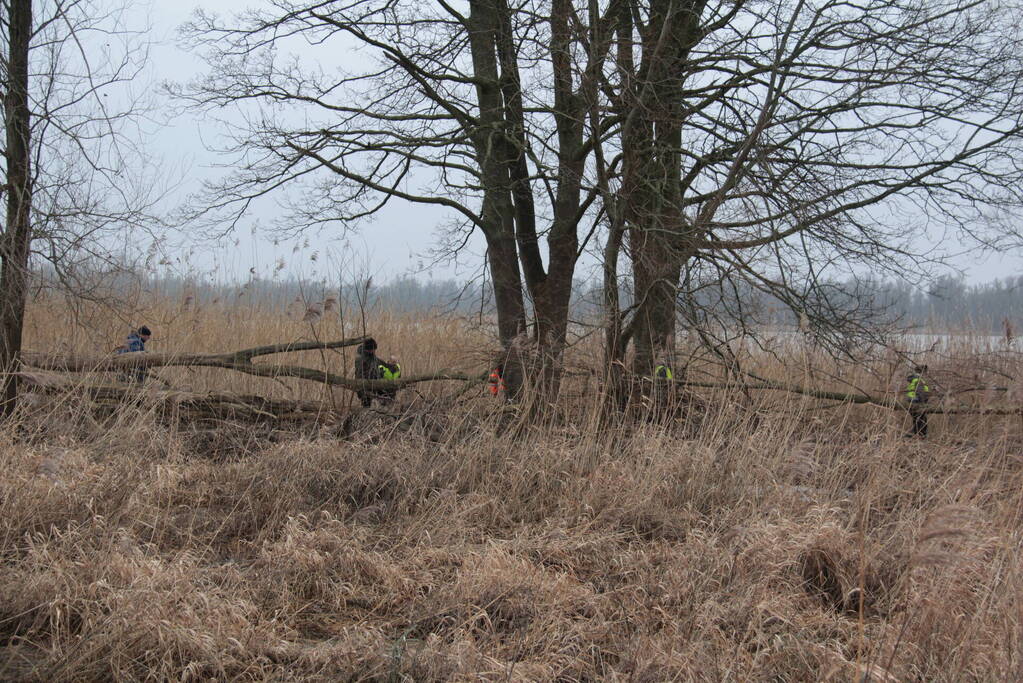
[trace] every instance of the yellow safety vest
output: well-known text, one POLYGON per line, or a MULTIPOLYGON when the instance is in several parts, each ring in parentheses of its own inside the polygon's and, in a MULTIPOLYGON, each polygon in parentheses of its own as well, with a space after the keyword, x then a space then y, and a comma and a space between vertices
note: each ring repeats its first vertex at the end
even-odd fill
POLYGON ((673 375, 672 370, 668 367, 664 365, 658 365, 655 370, 655 377, 669 379, 669 380, 673 379, 673 375))
POLYGON ((396 369, 392 372, 388 366, 382 364, 378 366, 381 374, 382 379, 389 380, 396 380, 400 378, 401 372, 400 364, 395 364, 396 369))
POLYGON ((915 375, 910 378, 907 386, 906 395, 911 402, 921 402, 926 399, 929 392, 929 387, 920 375, 915 375))

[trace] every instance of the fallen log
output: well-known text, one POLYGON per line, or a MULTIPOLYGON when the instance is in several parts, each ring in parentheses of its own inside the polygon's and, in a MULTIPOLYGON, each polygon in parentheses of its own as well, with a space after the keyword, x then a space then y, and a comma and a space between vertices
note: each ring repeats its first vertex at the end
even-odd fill
POLYGON ((328 416, 337 415, 337 411, 323 402, 294 399, 277 399, 256 395, 216 392, 201 393, 183 390, 109 384, 93 384, 71 380, 65 376, 53 373, 21 371, 16 374, 23 383, 45 393, 60 394, 71 392, 81 392, 99 403, 122 403, 128 401, 138 401, 176 411, 187 410, 206 415, 214 413, 229 413, 235 416, 280 418, 290 416, 328 416))
MULTIPOLYGON (((324 342, 311 341, 266 345, 218 354, 141 353, 95 356, 55 356, 30 352, 22 353, 22 366, 60 372, 94 372, 127 371, 140 368, 173 367, 207 367, 228 369, 256 376, 278 379, 290 377, 355 391, 381 391, 398 389, 419 383, 438 381, 457 381, 471 383, 487 382, 488 373, 474 374, 445 369, 432 373, 406 377, 395 380, 365 380, 346 377, 326 371, 294 365, 253 363, 253 359, 262 356, 301 351, 338 349, 359 344, 369 338, 363 337, 324 342)), ((908 410, 908 406, 897 397, 826 391, 782 383, 748 373, 753 382, 742 385, 677 379, 657 379, 657 383, 666 383, 681 387, 734 389, 741 385, 744 389, 788 392, 840 403, 869 404, 896 410, 908 410)), ((941 407, 932 405, 925 409, 930 414, 1016 415, 1023 414, 1023 408, 983 408, 963 405, 941 407)))
POLYGON ((295 342, 283 344, 267 345, 223 353, 203 354, 170 352, 160 353, 145 352, 90 356, 57 356, 28 351, 23 353, 21 359, 23 364, 41 369, 69 372, 119 371, 129 369, 174 366, 222 367, 233 369, 235 365, 250 363, 254 357, 274 354, 310 350, 328 350, 356 345, 366 341, 366 336, 345 340, 326 342, 295 342))
POLYGON ((276 379, 291 377, 356 391, 364 390, 377 391, 401 388, 419 383, 444 380, 481 383, 487 380, 486 373, 474 375, 446 369, 427 374, 404 377, 394 380, 364 380, 346 377, 323 370, 294 365, 252 363, 253 358, 288 352, 342 348, 363 343, 367 337, 325 342, 297 342, 261 346, 218 354, 154 353, 147 352, 97 356, 54 356, 31 352, 22 353, 23 366, 45 370, 63 372, 94 372, 127 371, 143 368, 170 367, 207 367, 227 369, 251 375, 276 379))
MULTIPOLYGON (((757 383, 734 384, 692 381, 683 379, 675 380, 657 379, 658 383, 666 381, 679 386, 690 387, 728 389, 735 389, 739 387, 750 390, 778 391, 797 394, 830 401, 878 406, 895 410, 909 411, 909 405, 897 397, 891 396, 873 396, 869 395, 818 390, 774 381, 754 376, 757 383)), ((1023 414, 1023 407, 1007 408, 986 408, 962 405, 956 406, 940 406, 929 404, 922 411, 928 414, 1017 415, 1023 414)))
POLYGON ((688 387, 732 389, 740 388, 754 390, 780 391, 788 393, 794 393, 820 399, 847 403, 870 404, 890 408, 900 408, 899 401, 892 397, 874 397, 869 395, 824 391, 764 380, 753 383, 741 384, 735 383, 731 384, 682 380, 673 380, 673 383, 688 387))

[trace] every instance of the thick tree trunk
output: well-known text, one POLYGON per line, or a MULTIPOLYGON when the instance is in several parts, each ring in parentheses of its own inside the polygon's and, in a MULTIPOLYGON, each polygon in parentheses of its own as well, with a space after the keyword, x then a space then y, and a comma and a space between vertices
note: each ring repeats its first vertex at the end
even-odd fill
POLYGON ((549 268, 544 267, 539 244, 534 203, 526 156, 527 145, 520 78, 512 32, 511 11, 506 0, 474 0, 470 4, 470 43, 480 108, 480 130, 476 144, 486 193, 491 198, 495 221, 487 242, 498 307, 500 333, 508 364, 517 366, 505 376, 511 393, 518 394, 518 377, 527 382, 546 397, 556 393, 560 374, 560 361, 566 340, 570 298, 578 246, 577 227, 584 157, 581 153, 582 129, 578 98, 573 94, 568 15, 563 0, 556 1, 551 20, 553 35, 552 53, 555 75, 555 114, 558 130, 558 179, 553 221, 548 237, 549 268), (525 329, 525 313, 522 296, 523 283, 533 303, 535 350, 519 346, 512 351, 510 342, 525 329))
POLYGON ((532 292, 536 327, 536 353, 532 379, 538 394, 551 401, 555 399, 560 388, 563 355, 566 344, 571 291, 571 268, 565 273, 557 273, 552 269, 551 274, 532 292))
POLYGON ((488 238, 488 259, 493 282, 495 301, 498 319, 498 328, 499 338, 503 348, 507 349, 515 338, 524 333, 526 328, 526 320, 521 281, 514 238, 508 234, 503 236, 488 238))
POLYGON ((469 41, 474 73, 478 79, 475 87, 479 111, 477 128, 471 132, 481 176, 484 193, 482 212, 483 230, 488 246, 488 261, 493 282, 498 319, 499 336, 502 346, 507 350, 515 338, 525 331, 526 319, 518 251, 516 244, 515 209, 512 199, 512 179, 509 170, 508 145, 503 132, 507 126, 496 47, 500 28, 498 9, 492 0, 473 0, 470 4, 471 11, 468 19, 469 41))
POLYGON ((642 63, 637 70, 632 63, 631 36, 620 30, 619 69, 631 79, 633 87, 623 91, 620 106, 625 120, 622 133, 623 163, 622 199, 634 279, 636 309, 630 328, 634 350, 633 371, 640 375, 651 376, 658 361, 670 362, 675 346, 675 302, 682 270, 691 254, 689 226, 683 213, 681 190, 682 73, 691 48, 699 38, 699 24, 706 0, 690 0, 680 3, 673 0, 653 0, 650 7, 651 17, 641 31, 642 63))
POLYGON ((31 214, 32 192, 30 144, 30 118, 28 96, 28 60, 32 26, 32 0, 10 0, 8 6, 8 57, 6 91, 4 99, 4 119, 6 135, 7 197, 6 225, 0 240, 0 371, 2 378, 2 392, 0 396, 0 418, 7 418, 15 409, 18 389, 17 370, 21 350, 28 277, 28 260, 31 237, 31 214))
MULTIPOLYGON (((680 142, 679 128, 663 120, 654 125, 641 125, 631 134, 635 139, 633 158, 628 160, 626 189, 628 198, 629 250, 632 263, 636 308, 631 326, 634 351, 633 371, 642 376, 651 376, 658 361, 667 361, 674 350, 675 302, 684 255, 684 223, 682 219, 678 186, 679 169, 678 146, 680 142)), ((665 120, 671 115, 663 112, 665 120)))
POLYGON ((549 260, 546 274, 540 263, 535 270, 543 275, 529 282, 535 313, 539 371, 537 379, 545 397, 553 399, 560 385, 562 355, 566 342, 573 279, 578 249, 577 229, 584 158, 581 152, 583 133, 583 112, 578 94, 574 92, 571 54, 572 38, 569 26, 570 8, 568 0, 553 0, 550 19, 552 35, 551 52, 554 94, 554 115, 557 132, 557 182, 553 210, 553 222, 548 236, 549 260))
POLYGON ((569 0, 554 0, 550 11, 552 72, 554 96, 553 116, 557 134, 556 179, 552 221, 547 233, 548 265, 544 266, 540 248, 532 184, 527 158, 529 149, 512 9, 507 0, 470 0, 470 14, 467 21, 479 109, 479 124, 473 139, 481 171, 481 181, 490 203, 485 205, 484 215, 494 215, 494 221, 485 220, 491 268, 499 307, 499 325, 507 359, 543 398, 552 398, 557 394, 561 372, 561 361, 566 342, 573 280, 579 249, 578 226, 581 215, 582 181, 589 149, 584 145, 584 119, 589 106, 597 102, 605 56, 610 44, 610 22, 601 17, 595 6, 590 7, 591 36, 585 72, 577 79, 573 49, 577 41, 571 21, 573 9, 569 0), (523 283, 533 305, 534 325, 533 349, 518 345, 512 350, 511 339, 525 327, 524 309, 520 324, 514 298, 516 291, 521 300, 523 283), (514 235, 514 244, 508 245, 509 235, 514 235))
POLYGON ((681 267, 678 251, 662 231, 646 231, 634 236, 632 253, 636 291, 639 298, 632 337, 634 348, 633 371, 644 376, 651 376, 656 365, 663 362, 669 364, 675 349, 675 306, 681 267))

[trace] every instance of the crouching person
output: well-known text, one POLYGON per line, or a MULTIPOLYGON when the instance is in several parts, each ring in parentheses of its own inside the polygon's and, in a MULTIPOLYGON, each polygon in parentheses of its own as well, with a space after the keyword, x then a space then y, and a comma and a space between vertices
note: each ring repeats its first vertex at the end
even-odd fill
MULTIPOLYGON (((128 335, 126 343, 114 349, 115 353, 119 354, 145 352, 145 345, 149 340, 151 336, 151 331, 147 326, 143 325, 128 335)), ((127 383, 144 383, 147 378, 147 371, 145 367, 139 367, 119 374, 120 381, 127 383)))
MULTIPOLYGON (((398 380, 401 375, 401 367, 394 358, 384 362, 376 355, 377 343, 374 338, 370 338, 357 347, 355 363, 355 378, 365 380, 398 380)), ((392 403, 397 398, 397 388, 385 389, 358 389, 357 394, 363 407, 369 407, 374 399, 385 405, 392 403)))

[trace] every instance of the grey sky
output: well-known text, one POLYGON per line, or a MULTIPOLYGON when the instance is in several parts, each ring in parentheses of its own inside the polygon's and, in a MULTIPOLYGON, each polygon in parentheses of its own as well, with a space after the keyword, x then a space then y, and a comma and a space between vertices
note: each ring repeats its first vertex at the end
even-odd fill
MULTIPOLYGON (((437 232, 450 216, 443 208, 407 204, 395 199, 373 222, 363 224, 356 234, 345 239, 334 228, 274 244, 267 236, 252 232, 253 225, 267 225, 282 213, 274 201, 264 201, 233 236, 216 247, 186 239, 191 256, 181 257, 198 272, 215 272, 222 278, 242 277, 253 267, 260 276, 282 275, 336 281, 342 268, 346 277, 370 274, 381 280, 409 272, 421 272, 423 277, 465 277, 477 271, 482 260, 482 240, 473 241, 459 264, 445 264, 422 270, 431 263, 430 249, 435 245, 437 232)), ((200 6, 225 15, 259 5, 259 0, 220 0, 203 3, 188 0, 180 3, 158 2, 136 9, 140 26, 148 17, 153 29, 152 77, 155 82, 187 80, 204 68, 201 61, 175 44, 176 29, 200 6)), ((186 169, 184 181, 171 200, 183 202, 188 193, 197 190, 202 179, 219 177, 226 170, 214 167, 226 161, 204 150, 204 143, 215 145, 223 130, 203 117, 187 112, 175 118, 171 125, 157 132, 150 146, 152 153, 163 158, 166 167, 186 169)), ((972 281, 981 282, 1000 277, 1023 275, 1023 252, 961 256, 954 261, 972 281)), ((942 244, 948 252, 964 251, 960 245, 942 244)), ((582 264, 580 275, 585 276, 591 269, 582 264)))
MULTIPOLYGON (((257 226, 265 226, 284 213, 275 200, 263 201, 231 237, 214 246, 184 237, 172 238, 172 243, 182 244, 182 251, 171 254, 176 266, 179 257, 199 272, 218 271, 219 277, 244 277, 253 267, 260 276, 271 276, 283 265, 280 275, 335 281, 342 266, 347 277, 369 275, 383 280, 411 272, 426 278, 467 277, 477 271, 482 257, 482 240, 473 241, 459 261, 431 266, 436 260, 431 253, 440 225, 451 217, 442 207, 412 206, 395 199, 376 218, 361 225, 355 234, 343 235, 341 228, 330 228, 295 239, 279 240, 275 246, 273 238, 260 232, 257 226)), ((220 177, 227 169, 216 167, 227 160, 206 150, 224 133, 220 125, 187 111, 155 131, 149 148, 169 169, 183 168, 185 178, 169 199, 171 204, 185 200, 189 194, 198 190, 202 179, 220 177)), ((154 42, 151 70, 153 82, 185 81, 203 70, 202 60, 177 46, 176 30, 199 7, 225 15, 258 5, 251 0, 219 0, 215 2, 155 3, 149 7, 139 6, 134 10, 140 26, 149 18, 154 42)))

